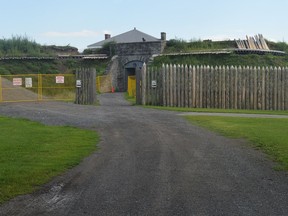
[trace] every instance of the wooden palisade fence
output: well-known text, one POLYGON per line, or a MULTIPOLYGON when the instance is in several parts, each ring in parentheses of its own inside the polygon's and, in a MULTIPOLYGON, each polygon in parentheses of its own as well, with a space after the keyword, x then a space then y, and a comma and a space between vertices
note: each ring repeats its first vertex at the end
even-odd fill
POLYGON ((92 68, 81 68, 76 71, 76 96, 75 103, 78 104, 94 104, 96 101, 96 70, 92 68))
POLYGON ((144 65, 141 76, 142 78, 142 88, 141 90, 142 104, 147 105, 152 105, 176 107, 207 108, 238 109, 251 109, 274 110, 288 110, 288 68, 264 67, 251 67, 217 66, 213 67, 209 66, 163 65, 162 68, 148 68, 144 65))

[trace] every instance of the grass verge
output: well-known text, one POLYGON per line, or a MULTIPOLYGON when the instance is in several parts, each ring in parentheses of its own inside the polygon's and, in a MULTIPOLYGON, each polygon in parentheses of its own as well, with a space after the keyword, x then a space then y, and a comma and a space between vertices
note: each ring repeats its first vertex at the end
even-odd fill
POLYGON ((279 166, 275 167, 275 169, 284 170, 288 170, 288 119, 275 119, 253 118, 226 117, 196 116, 186 116, 187 119, 194 124, 207 128, 220 134, 226 136, 233 138, 244 138, 250 141, 252 145, 262 150, 270 156, 276 161, 279 162, 279 166))
POLYGON ((265 110, 247 110, 225 109, 199 108, 190 108, 172 107, 153 106, 143 106, 146 108, 150 108, 155 109, 172 111, 181 112, 198 112, 217 113, 233 113, 252 114, 260 114, 279 115, 288 115, 288 110, 279 111, 265 110))
POLYGON ((0 116, 0 200, 0 204, 18 195, 29 193, 37 189, 37 187, 49 181, 52 177, 57 175, 78 164, 86 156, 96 149, 96 145, 99 141, 99 137, 95 131, 90 131, 64 126, 48 126, 27 120, 2 117, 0 116))
POLYGON ((130 105, 135 105, 136 103, 136 97, 130 96, 129 96, 128 92, 125 92, 124 96, 125 100, 126 100, 132 104, 130 105))

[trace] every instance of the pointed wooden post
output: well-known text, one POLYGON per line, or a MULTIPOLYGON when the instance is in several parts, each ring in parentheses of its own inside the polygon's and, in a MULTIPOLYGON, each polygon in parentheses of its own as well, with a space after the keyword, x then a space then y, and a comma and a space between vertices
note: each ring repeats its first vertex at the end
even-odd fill
POLYGON ((142 105, 146 105, 146 92, 147 94, 146 89, 147 82, 146 71, 146 64, 144 63, 141 70, 142 77, 141 75, 142 80, 141 80, 142 96, 142 105))

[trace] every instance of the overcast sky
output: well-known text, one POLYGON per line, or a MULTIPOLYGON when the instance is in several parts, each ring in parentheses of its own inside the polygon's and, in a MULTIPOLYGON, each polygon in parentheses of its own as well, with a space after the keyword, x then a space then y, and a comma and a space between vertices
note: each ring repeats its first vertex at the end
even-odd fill
POLYGON ((43 0, 0 0, 1 11, 0 14, 0 38, 9 38, 13 35, 25 35, 41 44, 52 45, 68 45, 75 46, 81 51, 89 45, 104 39, 104 34, 108 33, 114 36, 131 30, 135 27, 139 30, 155 37, 160 38, 160 32, 167 32, 167 39, 175 39, 175 38, 187 40, 196 39, 210 39, 214 40, 231 39, 244 39, 246 35, 253 36, 259 33, 263 34, 266 39, 277 41, 283 41, 288 42, 288 0, 243 0, 239 1, 227 0, 144 0, 142 1, 136 0, 43 0))

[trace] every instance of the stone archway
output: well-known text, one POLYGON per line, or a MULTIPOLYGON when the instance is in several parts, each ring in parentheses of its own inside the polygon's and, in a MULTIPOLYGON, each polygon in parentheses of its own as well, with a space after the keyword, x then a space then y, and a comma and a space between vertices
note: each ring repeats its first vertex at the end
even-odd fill
POLYGON ((129 62, 124 65, 124 91, 127 91, 128 76, 136 76, 136 72, 137 70, 141 70, 141 69, 143 66, 144 62, 138 60, 134 60, 129 62))

